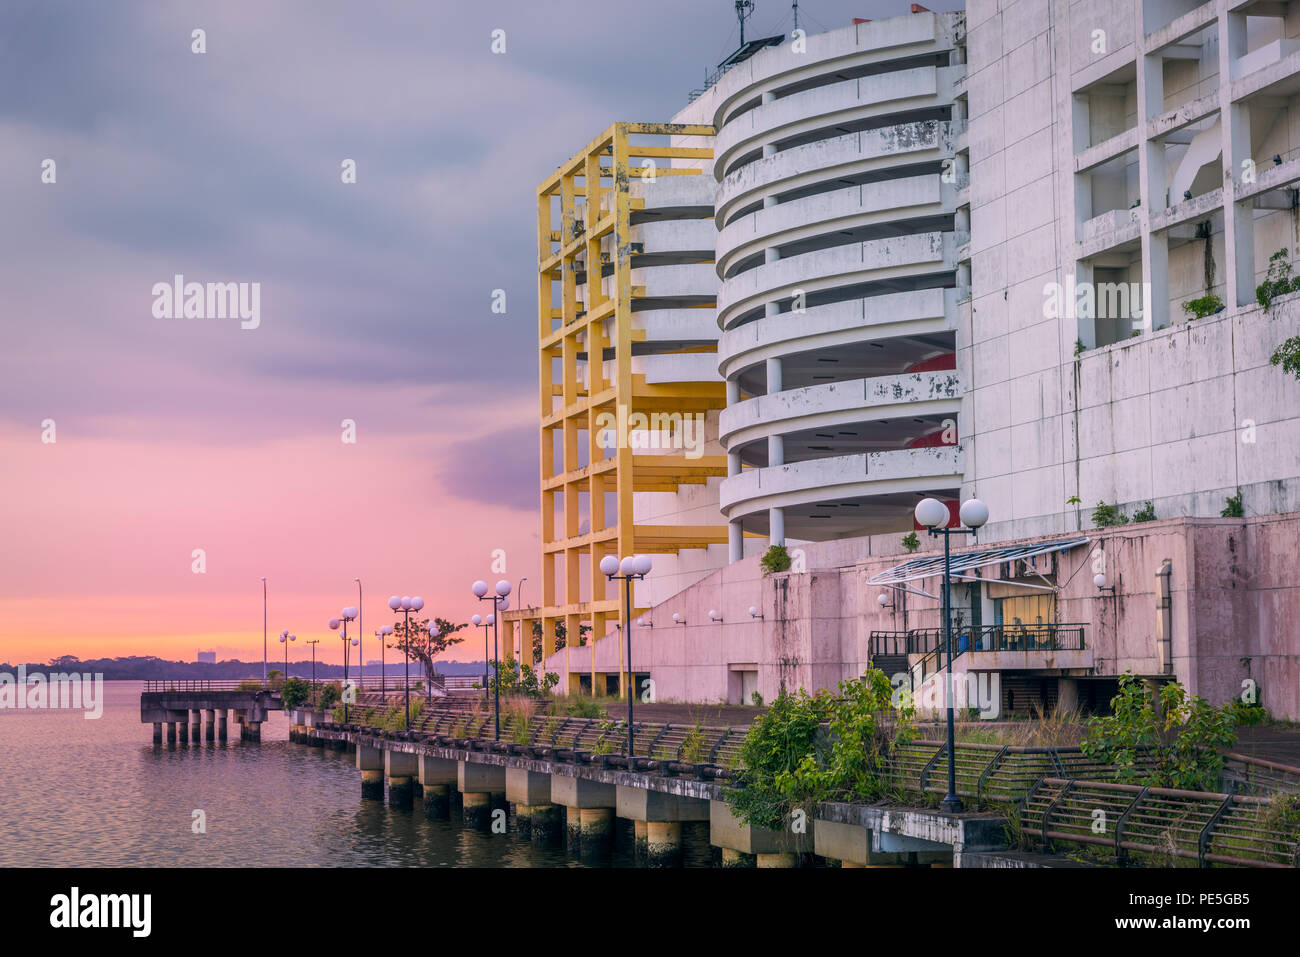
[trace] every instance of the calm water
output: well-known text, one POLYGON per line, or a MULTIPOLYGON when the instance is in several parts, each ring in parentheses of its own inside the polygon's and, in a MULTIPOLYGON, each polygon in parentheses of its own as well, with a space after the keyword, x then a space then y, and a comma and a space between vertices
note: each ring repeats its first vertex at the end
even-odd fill
MULTIPOLYGON (((289 743, 287 718, 277 712, 263 726, 260 744, 228 743, 152 746, 152 726, 139 723, 139 682, 105 682, 105 709, 99 720, 86 720, 80 711, 0 710, 0 865, 135 866, 407 866, 430 867, 584 867, 563 845, 543 847, 517 837, 512 827, 500 836, 462 827, 456 805, 449 821, 426 820, 419 797, 410 812, 391 808, 384 802, 362 800, 353 755, 289 743), (192 811, 205 810, 207 834, 191 833, 192 811)), ((686 865, 707 867, 713 862, 706 825, 682 827, 686 865)), ((633 866, 631 823, 620 820, 612 847, 588 866, 633 866)))

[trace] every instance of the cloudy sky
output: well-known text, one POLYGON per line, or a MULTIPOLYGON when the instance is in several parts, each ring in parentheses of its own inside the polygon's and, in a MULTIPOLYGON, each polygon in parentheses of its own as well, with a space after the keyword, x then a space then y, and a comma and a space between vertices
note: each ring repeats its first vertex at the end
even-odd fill
MULTIPOLYGON (((268 578, 269 629, 322 639, 320 657, 338 661, 340 643, 324 625, 363 586, 367 633, 384 624, 389 593, 423 594, 432 612, 461 621, 477 610, 468 590, 473 578, 525 577, 524 602, 538 600, 535 185, 613 120, 667 120, 738 39, 731 0, 484 2, 75 2, 8 0, 0 9, 0 432, 4 546, 0 562, 0 661, 144 653, 191 659, 199 648, 251 659, 262 649, 262 575, 268 578), (180 273, 187 281, 260 283, 260 326, 244 330, 237 319, 155 317, 153 288, 180 273), (492 550, 505 549, 506 575, 490 574, 492 550), (506 290, 506 314, 491 312, 493 289, 506 290), (341 182, 344 160, 356 162, 356 184, 341 182), (505 30, 505 54, 491 52, 494 29, 505 30), (193 30, 205 30, 206 53, 193 53, 193 30), (355 442, 344 442, 344 419, 355 423, 355 442)), ((850 18, 906 14, 907 2, 810 0, 799 5, 800 25, 813 33, 848 25, 850 18)), ((750 37, 790 32, 790 5, 763 0, 746 29, 750 37)))

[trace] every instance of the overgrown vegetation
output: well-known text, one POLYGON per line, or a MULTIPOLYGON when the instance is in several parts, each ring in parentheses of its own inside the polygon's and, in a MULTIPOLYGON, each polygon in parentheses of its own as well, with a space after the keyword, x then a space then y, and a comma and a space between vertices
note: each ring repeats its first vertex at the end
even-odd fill
POLYGON ((1188 697, 1180 682, 1165 683, 1155 695, 1139 677, 1127 672, 1119 678, 1119 692, 1111 701, 1112 715, 1089 719, 1087 732, 1080 745, 1084 753, 1113 765, 1118 781, 1159 787, 1208 791, 1216 790, 1224 763, 1223 751, 1230 749, 1237 739, 1235 701, 1216 709, 1200 696, 1188 697), (1138 766, 1138 756, 1144 752, 1154 759, 1154 765, 1138 766))
POLYGON ((784 545, 772 545, 762 557, 760 562, 765 576, 786 571, 790 569, 792 562, 790 555, 784 545))
POLYGON ((284 683, 281 689, 283 708, 295 708, 307 701, 311 696, 312 687, 309 681, 295 677, 289 677, 284 683))
POLYGON ((341 682, 335 681, 330 683, 325 684, 318 689, 318 706, 323 709, 332 709, 337 703, 341 701, 342 693, 341 682))
POLYGON ((1144 504, 1142 508, 1135 512, 1132 518, 1133 523, 1142 523, 1156 520, 1157 518, 1152 501, 1148 500, 1144 504))
POLYGON ((909 553, 913 553, 919 549, 920 543, 916 532, 912 531, 906 535, 901 539, 901 544, 909 553))
POLYGON ((1225 507, 1221 510, 1221 517, 1236 518, 1244 517, 1243 495, 1239 489, 1236 495, 1227 497, 1226 503, 1225 507))
POLYGON ((548 697, 559 681, 559 674, 547 672, 540 674, 529 664, 525 663, 521 665, 514 657, 507 657, 503 663, 494 659, 489 662, 494 675, 489 680, 489 691, 494 692, 499 684, 500 694, 535 698, 548 697))
POLYGON ((913 740, 916 735, 911 704, 895 712, 891 705, 892 684, 882 671, 872 669, 858 679, 840 682, 838 696, 823 690, 812 697, 801 689, 793 693, 782 691, 750 729, 741 748, 739 766, 724 797, 735 815, 753 828, 779 829, 786 816, 799 807, 809 811, 817 803, 836 799, 869 800, 890 791, 886 760, 890 748, 896 743, 913 740))
POLYGON ((1270 359, 1270 364, 1281 367, 1283 371, 1295 377, 1300 379, 1300 336, 1293 336, 1283 341, 1273 353, 1270 359))
POLYGON ((1128 524, 1129 520, 1117 504, 1109 504, 1099 501, 1092 514, 1092 522, 1098 527, 1110 527, 1128 524))
POLYGON ((1267 311, 1271 311, 1272 303, 1279 297, 1300 290, 1300 277, 1292 276, 1292 265, 1288 258, 1288 250, 1284 248, 1276 251, 1270 257, 1265 279, 1256 289, 1256 301, 1267 311))
POLYGON ((1182 307, 1192 320, 1201 319, 1221 311, 1225 308, 1221 297, 1211 293, 1204 296, 1184 302, 1182 307))

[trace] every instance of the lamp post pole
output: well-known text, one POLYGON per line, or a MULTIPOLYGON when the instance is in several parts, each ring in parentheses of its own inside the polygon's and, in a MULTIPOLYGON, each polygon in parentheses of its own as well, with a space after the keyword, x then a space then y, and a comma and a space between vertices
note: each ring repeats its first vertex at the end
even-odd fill
POLYGON ((289 674, 288 667, 289 643, 296 641, 296 635, 292 635, 285 629, 279 637, 279 641, 284 644, 285 650, 285 666, 283 680, 287 681, 289 674))
POLYGON ((634 746, 634 699, 636 695, 635 673, 632 662, 631 632, 632 628, 632 609, 631 584, 633 580, 645 578, 652 568, 651 558, 645 555, 623 557, 621 563, 614 555, 608 555, 601 559, 599 567, 609 580, 621 580, 624 585, 624 628, 626 647, 627 680, 625 690, 627 695, 628 713, 627 752, 629 764, 629 770, 633 770, 634 746))
POLYGON ((306 643, 312 646, 312 701, 314 706, 317 700, 316 685, 316 650, 315 646, 319 643, 319 639, 314 640, 308 640, 306 643))
MULTIPOLYGON (((329 626, 332 630, 336 630, 342 625, 342 639, 344 643, 344 692, 343 696, 344 714, 344 720, 346 724, 348 718, 349 666, 349 646, 347 636, 347 623, 357 619, 359 612, 358 608, 351 606, 343 608, 339 618, 329 620, 329 626)), ((357 639, 353 638, 352 643, 357 645, 357 639)))
POLYGON ((951 597, 951 562, 950 543, 952 534, 973 535, 987 522, 989 514, 987 506, 978 499, 971 499, 961 505, 959 518, 967 527, 950 528, 951 515, 947 506, 933 498, 926 498, 917 504, 915 511, 916 522, 927 529, 930 536, 942 535, 944 543, 944 558, 941 600, 944 642, 946 655, 947 783, 947 793, 941 805, 946 813, 959 813, 962 809, 962 802, 956 793, 955 778, 955 733, 952 662, 951 597))
POLYGON ((264 648, 263 671, 263 689, 267 688, 268 684, 267 671, 267 591, 266 578, 262 576, 261 581, 263 585, 264 599, 264 648))
POLYGON ((424 600, 418 596, 392 596, 389 600, 389 607, 395 612, 399 611, 404 614, 403 641, 403 647, 405 662, 404 694, 405 698, 405 730, 410 731, 409 667, 410 644, 409 615, 411 611, 419 612, 424 606, 424 600))
POLYGON ((353 578, 358 586, 358 627, 357 631, 359 640, 358 649, 358 675, 360 688, 364 691, 364 626, 362 592, 362 586, 360 578, 353 578))
MULTIPOLYGON (((504 611, 509 605, 508 597, 512 589, 510 583, 505 580, 497 581, 493 595, 488 595, 488 584, 484 581, 480 580, 473 583, 472 592, 480 600, 491 600, 493 604, 493 612, 490 618, 493 630, 493 656, 499 655, 497 623, 499 612, 504 611)), ((493 687, 494 691, 494 739, 500 741, 500 715, 499 700, 500 664, 497 660, 494 675, 493 687)), ((485 658, 486 656, 486 632, 485 634, 485 658)), ((485 681, 487 676, 485 666, 485 681)))

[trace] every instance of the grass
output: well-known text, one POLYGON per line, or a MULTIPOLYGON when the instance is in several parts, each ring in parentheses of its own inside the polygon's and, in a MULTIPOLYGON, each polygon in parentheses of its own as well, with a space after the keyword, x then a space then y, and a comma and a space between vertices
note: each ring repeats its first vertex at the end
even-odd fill
POLYGON ((1005 745, 1016 747, 1049 747, 1072 748, 1078 746, 1086 730, 1082 714, 1076 710, 1055 709, 1047 713, 1035 704, 1033 715, 1026 720, 973 725, 961 723, 955 731, 959 743, 976 744, 1005 745))

